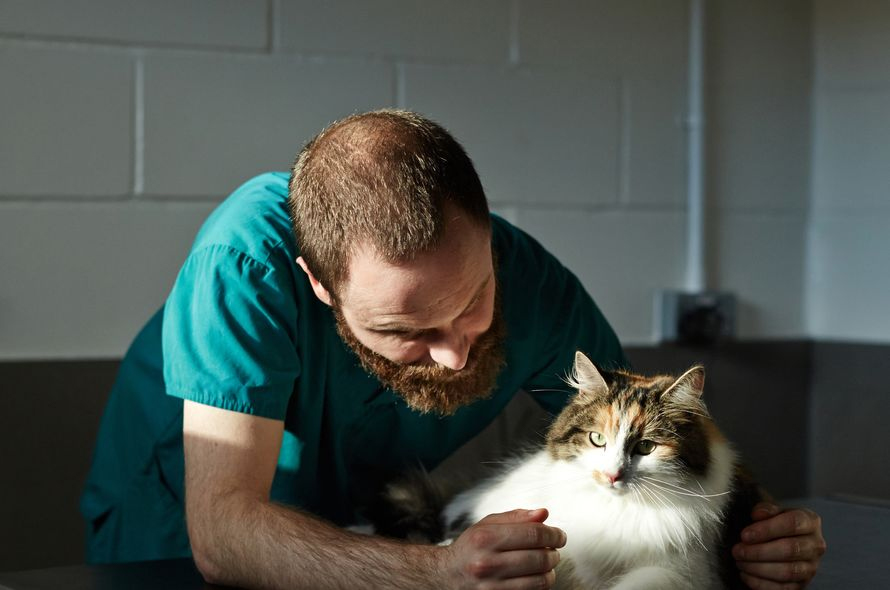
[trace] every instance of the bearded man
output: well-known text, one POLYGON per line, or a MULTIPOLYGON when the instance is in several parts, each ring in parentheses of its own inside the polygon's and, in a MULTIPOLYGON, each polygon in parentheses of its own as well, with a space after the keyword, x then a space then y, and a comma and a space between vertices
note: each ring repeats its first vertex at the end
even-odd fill
MULTIPOLYGON (((519 510, 484 518, 448 547, 407 544, 348 532, 341 526, 359 523, 388 480, 420 465, 430 470, 494 419, 520 388, 530 392, 545 409, 557 414, 569 396, 561 379, 579 348, 602 367, 626 364, 617 337, 577 279, 528 235, 490 213, 479 178, 462 147, 440 126, 413 113, 385 110, 353 116, 330 125, 301 150, 291 174, 269 173, 248 181, 219 206, 204 224, 165 304, 137 337, 124 359, 101 426, 96 452, 81 507, 87 521, 90 562, 114 562, 192 556, 207 581, 236 586, 271 588, 388 588, 548 587, 566 535, 544 524, 546 510, 519 510)), ((817 523, 801 532, 819 540, 817 523)))

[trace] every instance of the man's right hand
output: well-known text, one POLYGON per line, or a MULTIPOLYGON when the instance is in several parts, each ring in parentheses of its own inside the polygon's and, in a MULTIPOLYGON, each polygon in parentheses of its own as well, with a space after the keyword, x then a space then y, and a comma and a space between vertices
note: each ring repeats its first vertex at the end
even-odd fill
POLYGON ((468 529, 447 548, 443 570, 446 578, 451 581, 450 587, 457 589, 473 589, 478 588, 512 590, 551 588, 555 582, 555 568, 560 558, 557 550, 566 544, 566 533, 560 529, 542 524, 549 514, 546 509, 531 510, 516 510, 487 516, 468 529))

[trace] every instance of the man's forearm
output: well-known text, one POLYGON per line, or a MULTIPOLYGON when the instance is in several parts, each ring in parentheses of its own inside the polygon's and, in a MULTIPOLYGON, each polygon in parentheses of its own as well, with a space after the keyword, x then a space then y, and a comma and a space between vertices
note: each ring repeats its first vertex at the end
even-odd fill
POLYGON ((352 533, 338 528, 309 515, 254 498, 228 496, 225 500, 216 502, 211 510, 204 508, 205 518, 189 518, 189 526, 195 560, 200 571, 210 582, 252 588, 320 589, 378 587, 413 589, 442 587, 436 582, 441 547, 413 545, 352 533))

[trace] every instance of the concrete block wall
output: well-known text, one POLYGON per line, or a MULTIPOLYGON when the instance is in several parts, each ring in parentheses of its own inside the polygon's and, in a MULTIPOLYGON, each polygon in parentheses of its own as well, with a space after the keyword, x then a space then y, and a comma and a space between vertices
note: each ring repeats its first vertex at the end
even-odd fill
POLYGON ((812 293, 808 310, 808 324, 813 335, 820 339, 890 344, 890 157, 890 3, 859 0, 841 3, 819 0, 815 4, 815 58, 813 174, 812 211, 810 223, 807 290, 812 293))
POLYGON ((888 454, 879 440, 890 403, 890 385, 882 373, 890 352, 890 138, 890 4, 860 0, 841 3, 817 0, 814 9, 814 60, 812 201, 809 227, 806 288, 810 293, 807 322, 812 335, 823 343, 816 348, 811 396, 810 489, 813 493, 840 492, 857 496, 890 497, 890 476, 878 466, 887 465, 888 454))
MULTIPOLYGON (((241 182, 259 171, 286 168, 301 145, 328 122, 353 112, 391 105, 419 110, 442 122, 464 143, 476 163, 495 209, 535 235, 581 277, 627 344, 653 341, 652 299, 656 289, 682 286, 685 264, 685 131, 688 7, 686 0, 458 0, 446 2, 381 1, 198 0, 187 3, 151 0, 0 0, 0 268, 0 359, 118 358, 142 323, 164 299, 197 228, 212 207, 241 182)), ((802 336, 806 330, 802 301, 809 158, 809 1, 709 2, 708 46, 711 233, 709 260, 713 287, 736 290, 742 303, 741 336, 748 338, 802 336)))
POLYGON ((811 4, 810 0, 752 1, 717 0, 709 3, 708 56, 709 177, 707 181, 711 206, 709 271, 714 285, 735 292, 739 299, 738 333, 743 338, 793 338, 806 334, 804 276, 803 260, 809 202, 811 54, 811 4))

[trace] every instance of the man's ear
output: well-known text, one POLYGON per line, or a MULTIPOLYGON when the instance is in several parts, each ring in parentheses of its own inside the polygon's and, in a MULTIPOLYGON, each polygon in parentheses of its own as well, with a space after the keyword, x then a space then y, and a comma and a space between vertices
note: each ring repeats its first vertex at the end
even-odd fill
POLYGON ((314 293, 318 299, 327 305, 332 307, 332 296, 328 291, 315 277, 308 267, 303 257, 298 257, 296 260, 297 263, 307 275, 314 293))

